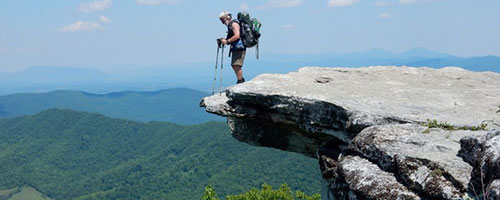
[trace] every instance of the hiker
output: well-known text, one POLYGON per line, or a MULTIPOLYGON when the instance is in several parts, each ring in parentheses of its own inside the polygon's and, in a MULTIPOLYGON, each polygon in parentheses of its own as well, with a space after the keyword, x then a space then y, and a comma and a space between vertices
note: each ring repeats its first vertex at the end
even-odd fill
POLYGON ((245 59, 246 49, 242 42, 240 38, 240 25, 238 21, 232 19, 232 15, 226 11, 220 12, 219 18, 222 23, 227 26, 228 29, 226 38, 221 38, 217 40, 218 43, 227 44, 231 45, 230 49, 231 63, 233 69, 236 75, 237 79, 237 84, 245 82, 245 80, 243 77, 242 67, 245 59))

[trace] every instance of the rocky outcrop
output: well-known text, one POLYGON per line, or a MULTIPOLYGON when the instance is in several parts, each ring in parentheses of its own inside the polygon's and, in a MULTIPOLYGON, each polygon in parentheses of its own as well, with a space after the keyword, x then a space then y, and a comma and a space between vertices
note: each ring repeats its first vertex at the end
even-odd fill
POLYGON ((500 180, 498 179, 491 183, 487 189, 486 193, 487 195, 487 199, 490 200, 500 200, 500 180))
POLYGON ((365 159, 355 156, 347 156, 339 163, 338 172, 338 176, 335 180, 331 182, 331 187, 334 188, 332 197, 336 199, 416 199, 414 200, 420 199, 417 195, 409 190, 403 185, 397 181, 393 175, 380 169, 377 165, 370 162, 365 159))
POLYGON ((441 199, 447 199, 460 198, 466 190, 470 177, 471 166, 456 155, 461 146, 451 141, 456 141, 465 136, 478 134, 470 131, 457 131, 452 133, 448 133, 439 129, 433 130, 426 134, 423 134, 426 128, 419 125, 406 124, 404 125, 394 125, 376 126, 370 127, 362 131, 349 145, 349 149, 361 155, 371 161, 378 164, 383 170, 391 172, 405 185, 415 191, 426 194, 432 198, 441 199))
POLYGON ((488 72, 478 73, 456 68, 446 68, 440 69, 400 67, 328 68, 307 67, 285 75, 262 74, 251 81, 228 88, 225 92, 204 98, 201 102, 208 112, 227 117, 232 135, 237 139, 253 145, 270 147, 298 153, 319 159, 319 164, 329 189, 328 199, 457 199, 481 196, 483 190, 473 190, 477 186, 477 169, 482 169, 488 176, 489 185, 481 185, 492 196, 499 191, 497 180, 499 171, 498 132, 492 130, 500 128, 500 115, 497 111, 500 105, 500 74, 488 72))
POLYGON ((459 153, 460 156, 473 167, 471 175, 473 177, 470 183, 470 190, 471 190, 478 194, 482 193, 486 188, 486 197, 490 196, 493 199, 499 199, 500 183, 500 130, 496 130, 484 135, 463 137, 460 141, 462 148, 459 153))

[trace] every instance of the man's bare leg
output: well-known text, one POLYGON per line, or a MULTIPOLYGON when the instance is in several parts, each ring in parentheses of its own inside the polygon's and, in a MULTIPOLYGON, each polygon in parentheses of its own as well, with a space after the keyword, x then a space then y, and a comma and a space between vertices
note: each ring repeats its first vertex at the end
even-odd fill
POLYGON ((233 65, 232 67, 234 71, 237 78, 237 80, 242 80, 243 78, 243 76, 242 67, 238 65, 233 65))

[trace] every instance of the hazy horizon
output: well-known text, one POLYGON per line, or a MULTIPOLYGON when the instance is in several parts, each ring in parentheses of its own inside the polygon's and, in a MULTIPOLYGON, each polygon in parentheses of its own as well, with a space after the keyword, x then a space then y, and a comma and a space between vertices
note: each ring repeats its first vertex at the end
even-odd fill
MULTIPOLYGON (((96 66, 76 65, 33 65, 17 68, 0 68, 0 73, 7 73, 20 72, 29 68, 46 67, 54 68, 54 67, 95 70, 109 74, 120 73, 124 73, 129 71, 148 70, 163 69, 185 67, 192 68, 194 69, 203 65, 209 67, 212 65, 212 61, 198 61, 200 62, 182 63, 170 63, 151 65, 134 65, 130 64, 118 65, 96 66)), ((311 57, 319 57, 327 55, 331 56, 324 59, 335 59, 339 56, 363 55, 372 52, 381 53, 389 53, 396 57, 416 51, 422 51, 426 53, 431 54, 436 58, 443 58, 448 56, 452 57, 469 58, 489 56, 493 56, 500 57, 495 55, 475 55, 462 57, 444 52, 440 52, 425 48, 419 47, 415 47, 399 52, 395 52, 380 48, 372 48, 362 51, 355 51, 342 53, 338 52, 303 53, 301 54, 281 54, 271 53, 271 56, 267 55, 272 61, 276 61, 277 59, 271 57, 276 56, 290 57, 294 56, 311 57)), ((256 61, 252 54, 252 63, 257 63, 263 59, 257 60, 256 61)), ((265 58, 263 62, 268 61, 265 58)), ((253 49, 249 50, 253 53, 253 49)))
MULTIPOLYGON (((273 55, 301 55, 331 53, 343 54, 353 52, 361 52, 376 48, 384 49, 397 54, 418 47, 462 57, 495 55, 500 57, 500 27, 494 24, 500 24, 499 1, 491 0, 478 1, 462 0, 384 0, 373 1, 359 0, 327 0, 317 1, 295 0, 277 0, 197 2, 182 0, 135 0, 123 1, 101 0, 57 0, 49 2, 25 1, 3 1, 0 5, 0 72, 15 71, 32 66, 62 66, 92 68, 104 71, 142 66, 170 66, 212 62, 215 58, 215 38, 224 37, 226 29, 217 18, 220 11, 227 10, 235 14, 239 11, 247 11, 263 23, 260 49, 262 57, 273 55)), ((253 50, 249 50, 248 60, 255 60, 253 50)))

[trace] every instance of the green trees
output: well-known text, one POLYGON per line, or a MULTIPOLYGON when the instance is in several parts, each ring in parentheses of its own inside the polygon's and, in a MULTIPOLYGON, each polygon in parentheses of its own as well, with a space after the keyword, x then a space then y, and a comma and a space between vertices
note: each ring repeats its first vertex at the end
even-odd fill
POLYGON ((207 185, 205 189, 202 197, 201 200, 219 200, 215 191, 211 185, 207 185))
MULTIPOLYGON (((320 194, 316 194, 309 196, 302 192, 297 190, 294 194, 289 186, 285 184, 282 184, 279 189, 272 190, 272 186, 267 184, 263 184, 260 190, 253 188, 249 191, 241 194, 235 195, 231 195, 227 196, 225 200, 300 200, 320 200, 321 198, 320 194)), ((205 189, 204 193, 201 200, 220 200, 212 186, 208 185, 205 189)))
POLYGON ((252 187, 256 187, 266 183, 275 187, 285 182, 294 190, 299 189, 307 193, 315 193, 321 190, 321 177, 316 160, 295 154, 272 149, 255 147, 239 142, 231 137, 226 124, 221 122, 211 122, 197 125, 185 126, 162 122, 153 122, 145 123, 109 118, 102 115, 66 110, 51 109, 35 115, 15 118, 0 119, 0 186, 0 191, 26 185, 31 186, 53 199, 168 199, 185 200, 200 199, 203 189, 209 183, 222 196, 243 192, 252 187))

